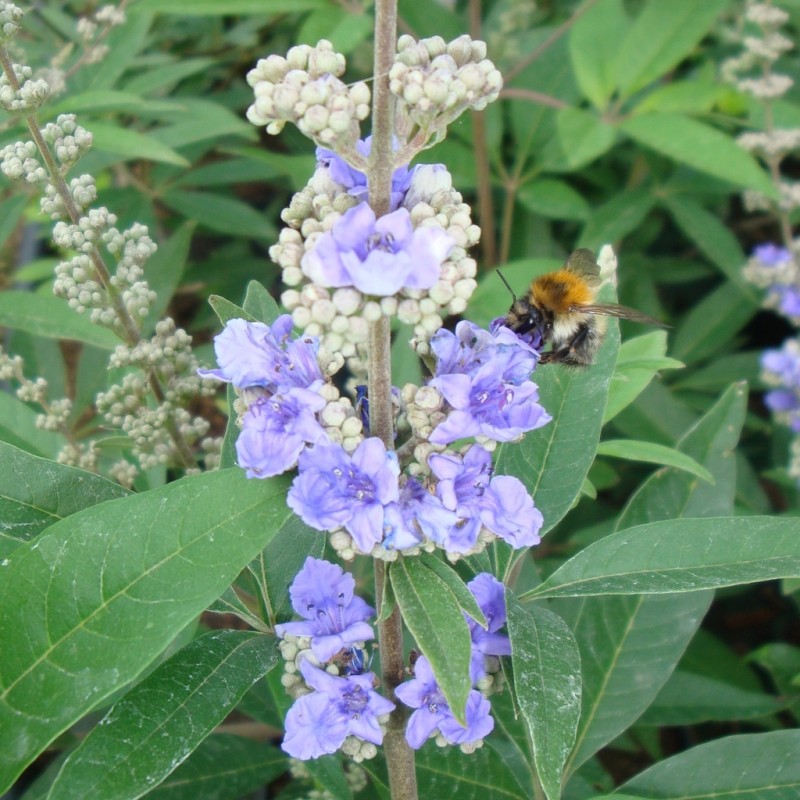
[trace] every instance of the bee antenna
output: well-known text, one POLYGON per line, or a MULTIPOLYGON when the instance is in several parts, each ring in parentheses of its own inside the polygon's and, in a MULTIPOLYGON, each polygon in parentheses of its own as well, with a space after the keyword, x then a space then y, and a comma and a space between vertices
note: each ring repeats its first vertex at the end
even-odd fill
POLYGON ((500 278, 511 294, 514 301, 518 299, 517 298, 512 288, 504 276, 500 271, 499 268, 496 268, 496 273, 500 278))

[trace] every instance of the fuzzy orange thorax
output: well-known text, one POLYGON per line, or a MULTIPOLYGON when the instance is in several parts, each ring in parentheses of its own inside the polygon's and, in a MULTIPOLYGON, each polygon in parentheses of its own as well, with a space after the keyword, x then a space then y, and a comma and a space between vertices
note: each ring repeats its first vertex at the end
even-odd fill
POLYGON ((583 278, 566 269, 561 269, 554 272, 541 276, 533 281, 531 285, 531 293, 534 305, 549 309, 556 314, 568 313, 571 306, 590 304, 594 302, 596 295, 596 289, 588 284, 583 278))

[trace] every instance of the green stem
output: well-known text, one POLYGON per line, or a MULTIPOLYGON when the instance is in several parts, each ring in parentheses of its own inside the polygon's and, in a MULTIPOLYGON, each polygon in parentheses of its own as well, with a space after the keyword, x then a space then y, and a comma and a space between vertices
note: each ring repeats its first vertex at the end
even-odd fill
MULTIPOLYGON (((394 60, 397 36, 397 0, 377 0, 375 10, 374 75, 371 148, 367 171, 370 205, 377 216, 385 215, 391 209, 391 184, 394 167, 393 137, 394 129, 394 101, 389 89, 389 72, 394 60)), ((383 742, 392 800, 417 800, 418 795, 416 781, 414 753, 405 740, 404 732, 407 716, 406 708, 396 700, 395 689, 402 680, 404 667, 403 626, 399 611, 396 607, 392 614, 377 627, 383 687, 388 698, 397 704, 396 710, 391 715, 383 742)), ((394 428, 391 395, 390 319, 385 315, 370 325, 368 347, 368 374, 370 418, 370 433, 383 441, 388 451, 394 447, 394 428)), ((377 598, 383 598, 387 572, 385 563, 375 560, 375 586, 377 598)))

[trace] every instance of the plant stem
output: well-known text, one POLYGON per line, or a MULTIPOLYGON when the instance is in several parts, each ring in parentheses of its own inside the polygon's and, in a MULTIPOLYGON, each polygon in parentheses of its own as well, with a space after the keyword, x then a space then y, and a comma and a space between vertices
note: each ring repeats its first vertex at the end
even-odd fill
MULTIPOLYGON (((367 172, 370 204, 377 217, 388 213, 391 208, 391 182, 395 164, 393 143, 394 121, 394 102, 389 90, 388 74, 394 60, 397 36, 397 0, 377 0, 375 10, 374 75, 371 148, 367 172)), ((396 607, 391 615, 378 626, 382 681, 387 697, 398 705, 391 715, 383 742, 392 800, 418 800, 414 753, 405 740, 404 731, 407 714, 403 705, 397 702, 394 691, 402 680, 404 661, 402 617, 396 607)), ((368 346, 368 383, 371 435, 380 437, 388 450, 394 446, 391 388, 390 319, 384 315, 376 322, 370 324, 368 346)), ((375 580, 376 598, 383 598, 387 575, 385 562, 375 560, 375 580)))

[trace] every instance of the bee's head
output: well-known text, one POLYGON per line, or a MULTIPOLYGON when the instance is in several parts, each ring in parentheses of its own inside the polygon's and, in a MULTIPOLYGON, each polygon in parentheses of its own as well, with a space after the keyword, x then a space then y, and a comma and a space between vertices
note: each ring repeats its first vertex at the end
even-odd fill
POLYGON ((507 315, 506 325, 521 337, 534 332, 538 333, 542 342, 546 342, 549 338, 553 328, 553 315, 543 308, 537 307, 524 298, 516 298, 507 315))

